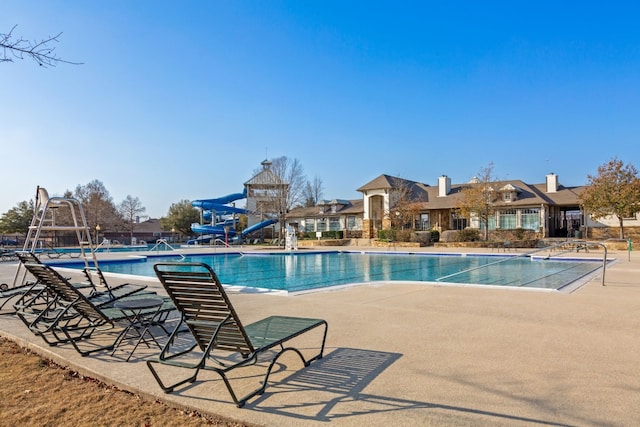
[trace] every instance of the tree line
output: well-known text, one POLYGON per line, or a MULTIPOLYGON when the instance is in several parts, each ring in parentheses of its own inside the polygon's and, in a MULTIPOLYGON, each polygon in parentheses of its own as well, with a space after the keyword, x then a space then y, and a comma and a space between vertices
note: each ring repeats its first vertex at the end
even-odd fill
MULTIPOLYGON (((85 185, 78 185, 74 191, 66 190, 61 197, 68 198, 74 198, 82 203, 88 227, 93 230, 99 225, 101 229, 117 231, 125 231, 132 234, 134 225, 146 210, 139 198, 128 195, 119 204, 115 203, 103 183, 96 179, 85 185)), ((0 232, 4 234, 26 234, 35 212, 35 196, 34 199, 20 202, 15 206, 0 216, 0 232)), ((57 225, 68 225, 72 223, 72 218, 66 218, 63 213, 56 217, 57 225)))
MULTIPOLYGON (((126 230, 132 237, 135 224, 141 219, 148 219, 145 215, 146 209, 138 197, 128 195, 120 203, 115 203, 109 192, 100 180, 95 179, 87 184, 77 186, 74 191, 66 190, 61 197, 77 199, 83 205, 88 227, 94 231, 98 225, 104 231, 122 232, 126 230)), ((271 160, 274 172, 282 181, 288 183, 287 191, 273 195, 277 202, 278 210, 277 214, 283 218, 291 208, 299 206, 314 206, 323 196, 322 180, 315 176, 313 180, 307 180, 301 163, 296 159, 292 159, 282 156, 271 160)), ((191 224, 200 221, 200 211, 191 205, 191 200, 182 200, 170 205, 167 215, 159 219, 162 229, 168 231, 172 230, 182 236, 192 235, 191 224)), ((0 216, 0 234, 26 234, 33 217, 35 208, 35 196, 34 199, 22 201, 0 216)), ((61 217, 56 219, 61 226, 71 219, 61 217)))

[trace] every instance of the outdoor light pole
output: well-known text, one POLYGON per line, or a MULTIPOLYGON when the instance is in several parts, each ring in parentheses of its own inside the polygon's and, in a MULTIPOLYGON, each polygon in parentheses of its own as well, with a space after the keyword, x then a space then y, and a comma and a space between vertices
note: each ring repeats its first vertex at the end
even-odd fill
POLYGON ((98 223, 95 228, 96 233, 95 234, 95 245, 98 245, 98 241, 99 235, 101 228, 101 227, 98 223))

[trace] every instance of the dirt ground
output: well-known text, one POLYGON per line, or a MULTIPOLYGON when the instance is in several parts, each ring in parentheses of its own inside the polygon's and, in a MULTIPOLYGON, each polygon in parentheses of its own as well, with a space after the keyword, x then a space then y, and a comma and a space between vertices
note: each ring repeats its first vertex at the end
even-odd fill
POLYGON ((160 402, 145 401, 138 396, 105 384, 61 367, 32 353, 9 340, 0 337, 0 388, 2 395, 0 402, 0 426, 32 425, 45 426, 74 426, 81 425, 104 426, 165 426, 169 425, 192 426, 206 425, 236 427, 250 427, 249 425, 233 422, 220 417, 212 417, 172 408, 160 402))

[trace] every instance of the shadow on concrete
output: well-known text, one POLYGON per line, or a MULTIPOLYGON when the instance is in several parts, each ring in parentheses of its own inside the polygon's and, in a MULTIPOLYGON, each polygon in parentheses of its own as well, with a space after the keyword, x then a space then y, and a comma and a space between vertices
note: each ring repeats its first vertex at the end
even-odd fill
POLYGON ((246 408, 251 410, 306 420, 325 422, 362 415, 419 409, 445 411, 457 413, 466 413, 470 416, 479 416, 504 422, 513 422, 568 427, 569 425, 543 420, 493 412, 484 410, 363 393, 364 389, 378 376, 402 356, 402 354, 350 348, 338 348, 322 359, 278 382, 271 385, 263 395, 249 403, 246 408), (307 403, 300 403, 300 397, 286 396, 290 393, 313 397, 307 403))

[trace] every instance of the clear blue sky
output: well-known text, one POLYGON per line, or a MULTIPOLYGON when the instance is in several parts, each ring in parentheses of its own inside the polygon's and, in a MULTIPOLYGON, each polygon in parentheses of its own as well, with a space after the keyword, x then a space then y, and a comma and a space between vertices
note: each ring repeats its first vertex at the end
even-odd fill
POLYGON ((3 0, 0 15, 0 33, 18 24, 15 35, 37 40, 63 31, 55 50, 61 58, 85 63, 44 69, 29 60, 0 64, 1 91, 0 112, 0 214, 33 196, 39 184, 55 196, 96 179, 102 181, 117 204, 129 194, 140 199, 151 217, 165 216, 170 205, 184 199, 213 198, 240 191, 263 159, 284 156, 300 160, 309 179, 317 176, 323 180, 325 198, 358 198, 357 188, 384 172, 436 186, 438 175, 447 174, 454 183, 466 182, 493 161, 495 177, 541 184, 546 174, 554 171, 563 185, 581 185, 613 156, 640 168, 640 2, 506 2, 246 1, 43 1, 3 0))

